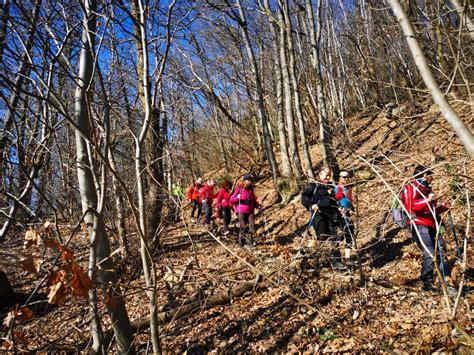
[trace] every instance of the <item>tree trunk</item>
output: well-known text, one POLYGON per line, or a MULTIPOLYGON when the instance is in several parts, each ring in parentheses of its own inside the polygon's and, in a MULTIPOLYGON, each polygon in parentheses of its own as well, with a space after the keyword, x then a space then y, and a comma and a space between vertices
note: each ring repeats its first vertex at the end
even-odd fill
MULTIPOLYGON (((26 79, 29 75, 31 70, 31 65, 29 60, 34 42, 34 38, 37 28, 37 23, 41 6, 42 0, 37 0, 32 14, 31 25, 25 47, 25 51, 22 55, 19 63, 20 67, 14 84, 11 90, 11 95, 8 103, 6 106, 5 114, 3 122, 3 127, 0 138, 0 181, 3 181, 4 159, 8 160, 9 152, 9 142, 10 132, 14 125, 15 116, 21 97, 21 90, 26 79)), ((9 4, 8 2, 3 5, 2 10, 9 11, 9 4)), ((1 35, 6 37, 6 27, 0 34, 1 35)), ((5 20, 4 16, 8 16, 4 13, 1 20, 8 22, 8 19, 5 20)), ((2 54, 4 49, 4 48, 3 44, 1 48, 2 54)))
POLYGON ((306 174, 310 179, 314 179, 314 172, 305 130, 305 126, 301 104, 299 88, 299 84, 296 77, 296 71, 295 54, 292 31, 293 27, 289 11, 288 0, 285 0, 279 1, 281 9, 283 13, 285 26, 285 32, 288 46, 289 66, 289 70, 292 92, 292 96, 294 100, 294 109, 298 123, 301 144, 303 151, 303 156, 306 167, 306 174))
POLYGON ((428 64, 419 44, 412 26, 398 0, 388 0, 388 1, 404 33, 414 60, 427 87, 431 93, 436 104, 437 104, 446 120, 450 123, 454 131, 462 141, 470 155, 474 157, 474 137, 467 126, 465 124, 459 117, 447 100, 445 96, 439 87, 428 64))
POLYGON ((298 150, 293 111, 290 76, 288 62, 286 54, 286 35, 284 25, 284 21, 282 12, 278 10, 278 19, 280 28, 279 39, 279 50, 280 62, 282 70, 285 108, 286 123, 288 135, 289 148, 289 152, 293 165, 293 171, 297 179, 300 179, 303 174, 303 171, 298 150))
POLYGON ((278 52, 278 35, 277 26, 272 20, 271 26, 273 47, 275 52, 274 59, 274 72, 276 84, 277 123, 282 163, 283 176, 287 177, 291 177, 293 173, 289 157, 288 146, 285 124, 283 117, 283 79, 280 58, 278 52))
POLYGON ((311 0, 306 0, 306 6, 308 17, 308 25, 310 33, 310 38, 312 50, 312 64, 316 77, 316 86, 317 102, 319 114, 319 125, 320 147, 324 163, 332 167, 336 175, 339 172, 332 148, 332 134, 329 126, 326 106, 326 102, 324 96, 323 82, 322 78, 319 49, 321 33, 321 5, 322 1, 318 0, 317 5, 316 19, 317 23, 315 21, 311 0))
POLYGON ((263 132, 262 132, 266 156, 270 166, 273 181, 275 182, 280 175, 273 151, 270 134, 269 134, 267 121, 268 121, 265 109, 264 102, 263 89, 261 83, 260 75, 251 44, 244 12, 241 5, 240 0, 237 0, 237 4, 240 17, 239 26, 241 30, 252 72, 255 80, 258 109, 257 113, 263 132))
MULTIPOLYGON (((105 305, 109 314, 116 339, 118 352, 125 353, 134 353, 133 337, 124 300, 121 294, 117 275, 114 270, 114 266, 110 258, 110 247, 102 217, 98 212, 98 197, 95 188, 91 170, 88 147, 85 138, 90 139, 92 135, 88 117, 89 111, 86 96, 86 89, 90 86, 92 79, 94 35, 96 27, 96 11, 97 5, 95 0, 85 1, 84 28, 82 36, 83 46, 80 53, 78 81, 79 85, 76 89, 75 98, 74 119, 78 128, 75 132, 77 161, 77 173, 83 213, 86 215, 84 219, 91 237, 91 252, 92 273, 97 275, 97 279, 102 288, 104 298, 111 293, 115 301, 113 307, 106 302, 105 305), (97 261, 101 261, 101 267, 98 271, 96 267, 97 261)), ((99 336, 94 336, 93 351, 99 351, 102 347, 99 336)), ((93 290, 90 294, 90 301, 95 302, 93 290)), ((95 324, 96 330, 99 325, 95 324)))
MULTIPOLYGON (((143 150, 146 137, 150 138, 149 131, 151 131, 152 137, 157 134, 160 134, 159 119, 157 124, 157 111, 152 112, 150 82, 149 76, 147 28, 147 10, 141 0, 135 0, 132 3, 132 10, 135 17, 135 30, 138 61, 138 71, 140 82, 144 115, 143 123, 138 137, 136 140, 135 163, 135 171, 137 182, 137 189, 139 212, 139 231, 141 244, 140 251, 149 301, 150 317, 150 335, 152 342, 154 352, 161 353, 161 346, 159 337, 157 315, 156 286, 156 273, 152 256, 150 251, 149 226, 149 215, 147 215, 147 202, 145 198, 145 193, 142 162, 144 154, 143 150)), ((156 144, 156 140, 152 139, 150 149, 162 149, 156 144)), ((153 212, 153 205, 149 207, 153 212)), ((154 234, 154 230, 150 230, 154 234)), ((152 176, 152 179, 157 177, 152 176)), ((154 196, 155 199, 159 197, 154 196)))

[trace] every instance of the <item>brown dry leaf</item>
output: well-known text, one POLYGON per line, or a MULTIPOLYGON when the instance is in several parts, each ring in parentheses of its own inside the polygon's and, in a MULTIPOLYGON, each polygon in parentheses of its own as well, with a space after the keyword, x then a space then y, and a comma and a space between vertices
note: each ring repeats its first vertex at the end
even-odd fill
POLYGON ((43 226, 45 230, 45 231, 50 232, 52 227, 52 223, 50 221, 46 221, 43 226))
POLYGON ((56 283, 49 287, 48 302, 52 304, 57 304, 59 303, 66 298, 67 294, 67 290, 63 282, 61 281, 60 281, 56 283))
POLYGON ((3 322, 3 325, 5 325, 5 327, 9 328, 11 324, 14 320, 16 317, 16 312, 14 311, 9 311, 7 315, 3 322))
POLYGON ((37 246, 39 243, 39 236, 34 229, 29 229, 25 234, 25 238, 23 246, 24 248, 28 248, 30 246, 37 246))
POLYGON ((44 243, 46 247, 53 249, 58 249, 59 247, 59 243, 55 240, 53 238, 45 237, 43 240, 44 243))
POLYGON ((59 247, 61 251, 61 255, 64 261, 68 262, 72 262, 74 258, 74 254, 72 250, 65 246, 61 245, 59 245, 59 247))
POLYGON ((25 321, 29 319, 33 316, 33 313, 29 307, 25 306, 22 306, 17 313, 18 320, 25 321))
POLYGON ((82 269, 78 264, 74 263, 72 266, 72 270, 73 274, 71 281, 71 285, 72 293, 77 296, 85 298, 89 297, 88 296, 88 292, 92 286, 92 282, 86 273, 82 269))
POLYGON ((64 281, 66 276, 66 272, 62 269, 56 272, 49 272, 47 284, 50 285, 49 290, 48 298, 48 302, 55 304, 61 302, 65 298, 67 294, 67 290, 65 286, 64 281))
POLYGON ((14 331, 14 335, 16 340, 20 341, 22 343, 27 346, 28 344, 28 342, 24 333, 20 331, 14 331))
POLYGON ((60 270, 56 272, 52 271, 49 272, 48 276, 47 285, 51 285, 64 281, 65 277, 66 277, 66 273, 64 270, 60 269, 60 270))
POLYGON ((13 344, 8 338, 2 345, 2 349, 5 350, 9 350, 13 349, 13 344))
POLYGON ((42 259, 37 257, 33 255, 31 255, 21 260, 20 263, 21 268, 26 271, 37 274, 39 272, 42 261, 42 259))
POLYGON ((105 304, 110 308, 115 309, 118 305, 120 301, 120 298, 114 295, 112 287, 109 287, 105 298, 105 304))

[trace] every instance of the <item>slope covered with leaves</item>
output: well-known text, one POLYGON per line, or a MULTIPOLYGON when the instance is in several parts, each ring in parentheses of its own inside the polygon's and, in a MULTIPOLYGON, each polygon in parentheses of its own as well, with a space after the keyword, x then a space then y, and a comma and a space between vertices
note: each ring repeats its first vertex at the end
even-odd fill
MULTIPOLYGON (((163 349, 169 352, 304 352, 451 351, 472 352, 473 291, 463 293, 457 303, 456 322, 451 321, 445 298, 439 294, 422 292, 418 279, 421 262, 420 251, 411 241, 409 232, 396 227, 388 216, 391 190, 398 191, 417 163, 429 165, 435 172, 434 190, 451 204, 458 238, 465 236, 472 194, 472 180, 474 165, 455 136, 434 107, 422 103, 415 107, 398 107, 395 112, 368 111, 347 119, 345 129, 341 128, 335 141, 339 165, 353 173, 357 212, 356 231, 365 283, 360 285, 360 274, 356 268, 346 273, 333 272, 325 260, 324 245, 319 245, 314 258, 297 258, 298 250, 308 242, 301 239, 308 216, 297 197, 286 206, 280 207, 267 170, 259 170, 256 191, 265 208, 257 213, 258 238, 256 250, 241 249, 235 242, 236 236, 223 237, 217 233, 210 233, 202 227, 189 224, 189 207, 184 208, 184 220, 162 232, 162 244, 155 252, 163 349)), ((7 308, 2 310, 2 333, 13 332, 17 348, 24 350, 77 350, 87 348, 90 340, 90 311, 83 293, 88 287, 80 276, 86 267, 89 249, 86 231, 63 225, 61 234, 72 236, 67 248, 44 244, 50 227, 39 226, 35 229, 39 236, 36 259, 30 259, 22 269, 18 261, 18 255, 31 255, 31 246, 23 247, 25 231, 19 230, 1 246, 5 254, 3 266, 15 292, 7 308), (63 270, 64 289, 51 294, 58 280, 51 280, 52 271, 63 270), (10 312, 28 300, 28 310, 10 312), (41 283, 46 270, 50 270, 50 279, 41 283), (63 299, 51 299, 54 295, 63 299)), ((143 324, 135 339, 138 347, 146 351, 149 336, 146 332, 147 305, 138 254, 119 266, 130 319, 143 324)), ((474 127, 471 107, 458 101, 454 107, 470 128, 474 127)), ((468 250, 468 260, 465 283, 468 291, 473 288, 472 250, 468 250)), ((452 265, 455 255, 453 236, 449 229, 446 235, 449 259, 452 265)), ((313 161, 317 166, 321 158, 317 146, 312 146, 313 161)), ((460 275, 454 274, 450 282, 456 285, 460 275)), ((450 297, 450 309, 454 307, 455 297, 450 297)), ((2 347, 7 350, 13 344, 5 342, 2 347)), ((105 313, 103 301, 99 313, 105 313)), ((132 236, 138 246, 138 236, 132 236)))

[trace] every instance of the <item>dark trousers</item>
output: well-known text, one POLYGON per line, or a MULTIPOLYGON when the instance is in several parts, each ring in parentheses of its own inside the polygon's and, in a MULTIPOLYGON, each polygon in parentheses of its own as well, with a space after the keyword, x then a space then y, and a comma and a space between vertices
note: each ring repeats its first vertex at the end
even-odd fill
POLYGON ((239 213, 239 238, 238 242, 242 245, 246 242, 251 243, 254 241, 255 227, 255 218, 253 213, 239 213))
POLYGON ((229 225, 231 221, 232 216, 232 212, 231 208, 227 207, 222 207, 221 205, 220 210, 220 216, 222 217, 223 221, 223 232, 225 232, 229 231, 229 225))
POLYGON ((331 242, 331 260, 336 261, 341 260, 341 254, 339 250, 339 242, 334 223, 330 217, 324 214, 316 213, 312 224, 318 239, 326 241, 331 242))
POLYGON ((197 200, 193 200, 191 203, 192 205, 192 209, 191 216, 193 219, 196 211, 197 209, 197 217, 195 218, 199 219, 201 217, 202 209, 202 204, 200 204, 197 200))
MULTIPOLYGON (((436 233, 436 228, 419 225, 416 225, 411 227, 412 238, 420 248, 422 252, 422 267, 420 279, 425 283, 429 283, 433 282, 434 276, 434 262, 433 258, 435 254, 436 247, 435 243, 436 233), (416 232, 416 228, 418 230, 419 234, 416 232)), ((441 238, 441 236, 438 236, 443 246, 442 248, 444 249, 444 242, 441 238)))
POLYGON ((208 225, 211 223, 212 213, 212 206, 209 202, 205 201, 202 206, 203 206, 203 208, 205 216, 205 224, 208 225))

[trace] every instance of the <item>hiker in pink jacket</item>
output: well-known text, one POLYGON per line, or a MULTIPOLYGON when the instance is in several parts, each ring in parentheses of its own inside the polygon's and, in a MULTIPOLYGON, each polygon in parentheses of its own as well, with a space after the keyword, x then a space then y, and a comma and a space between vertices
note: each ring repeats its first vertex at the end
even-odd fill
POLYGON ((240 246, 244 246, 245 243, 248 243, 250 247, 254 247, 255 243, 255 219, 254 212, 255 208, 260 209, 260 205, 257 200, 251 180, 251 176, 247 174, 243 176, 242 181, 235 190, 230 200, 231 203, 234 207, 235 211, 239 218, 239 233, 238 242, 240 246))

